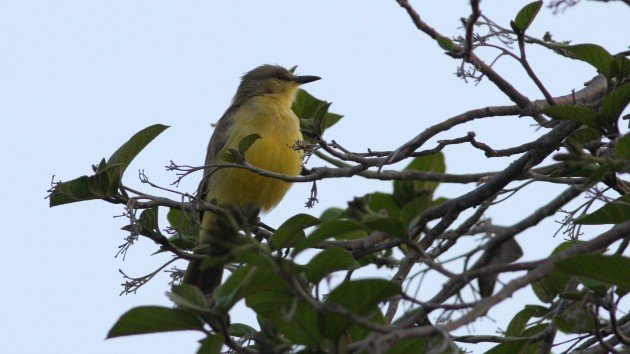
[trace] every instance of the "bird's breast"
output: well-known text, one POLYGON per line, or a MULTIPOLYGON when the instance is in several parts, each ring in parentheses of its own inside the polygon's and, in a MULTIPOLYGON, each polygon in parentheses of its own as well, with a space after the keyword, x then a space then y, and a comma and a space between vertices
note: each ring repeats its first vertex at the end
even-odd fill
MULTIPOLYGON (((297 176, 301 170, 302 152, 293 148, 296 142, 303 139, 299 126, 299 121, 291 109, 270 98, 261 97, 253 99, 246 103, 234 114, 231 134, 225 148, 237 148, 242 139, 251 134, 258 134, 262 138, 255 141, 245 153, 246 161, 253 166, 263 169, 291 176, 297 176)), ((208 199, 216 198, 219 203, 226 205, 244 206, 248 204, 253 204, 266 211, 276 206, 290 187, 290 183, 279 180, 261 176, 243 169, 222 169, 211 178, 208 199)))

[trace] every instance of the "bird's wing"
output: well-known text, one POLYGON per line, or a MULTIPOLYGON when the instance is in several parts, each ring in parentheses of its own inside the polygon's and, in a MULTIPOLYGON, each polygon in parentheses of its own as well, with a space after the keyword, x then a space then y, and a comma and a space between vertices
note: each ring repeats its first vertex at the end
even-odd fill
POLYGON ((221 151, 223 149, 229 138, 230 128, 233 122, 232 117, 233 113, 237 110, 238 106, 236 105, 231 105, 219 120, 216 125, 207 148, 207 152, 204 164, 204 174, 198 188, 198 197, 204 199, 207 192, 208 180, 214 168, 208 166, 216 162, 216 158, 221 151))

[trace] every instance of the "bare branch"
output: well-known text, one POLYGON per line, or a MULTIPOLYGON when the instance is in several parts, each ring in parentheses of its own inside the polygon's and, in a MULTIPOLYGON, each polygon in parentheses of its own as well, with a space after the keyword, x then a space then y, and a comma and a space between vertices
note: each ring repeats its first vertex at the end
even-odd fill
POLYGON ((548 257, 546 261, 532 270, 526 275, 515 279, 506 284, 499 292, 494 295, 483 300, 465 315, 444 325, 444 328, 448 331, 452 331, 473 321, 481 315, 486 313, 492 306, 504 300, 521 288, 528 285, 537 280, 541 279, 555 269, 555 262, 565 259, 573 255, 590 252, 603 249, 613 243, 626 236, 630 233, 630 221, 616 225, 608 231, 588 241, 576 245, 566 250, 555 255, 548 257))

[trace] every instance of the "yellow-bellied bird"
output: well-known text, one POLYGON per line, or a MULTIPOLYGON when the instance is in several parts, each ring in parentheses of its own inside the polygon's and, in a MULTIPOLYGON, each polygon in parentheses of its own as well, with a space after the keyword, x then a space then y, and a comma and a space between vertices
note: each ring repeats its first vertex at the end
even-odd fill
MULTIPOLYGON (((298 76, 283 67, 272 65, 262 65, 244 75, 230 106, 218 122, 208 145, 205 166, 224 162, 221 154, 229 149, 237 149, 243 138, 252 134, 257 134, 262 138, 255 141, 245 153, 245 158, 248 163, 259 168, 295 177, 301 172, 302 152, 293 148, 296 142, 303 140, 298 117, 291 110, 299 85, 321 79, 316 76, 298 76)), ((288 182, 261 176, 247 170, 238 168, 226 168, 215 171, 210 167, 206 167, 200 189, 201 195, 206 202, 214 201, 221 206, 244 207, 248 205, 258 206, 262 211, 269 211, 277 205, 291 186, 288 182)), ((216 265, 205 269, 201 268, 202 261, 194 260, 188 266, 183 282, 196 285, 206 294, 210 294, 220 284, 224 265, 216 265)), ((199 237, 199 245, 207 245, 211 243, 216 223, 217 215, 210 212, 203 212, 199 237)))

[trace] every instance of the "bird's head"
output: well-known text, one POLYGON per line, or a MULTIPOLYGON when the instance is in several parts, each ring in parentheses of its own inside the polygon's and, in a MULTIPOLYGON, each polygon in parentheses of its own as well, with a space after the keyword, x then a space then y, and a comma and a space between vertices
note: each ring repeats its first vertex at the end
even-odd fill
POLYGON ((297 90, 300 85, 321 79, 316 76, 299 76, 294 74, 285 68, 277 65, 262 65, 248 72, 243 76, 235 97, 235 101, 261 95, 270 96, 289 106, 290 107, 295 97, 297 90))

